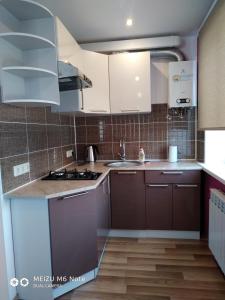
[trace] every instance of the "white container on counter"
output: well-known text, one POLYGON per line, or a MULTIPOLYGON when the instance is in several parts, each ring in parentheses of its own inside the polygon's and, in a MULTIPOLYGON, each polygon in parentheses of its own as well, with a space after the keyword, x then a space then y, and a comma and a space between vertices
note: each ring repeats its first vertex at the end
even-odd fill
POLYGON ((177 159, 178 153, 177 146, 169 146, 169 162, 177 162, 177 161, 178 157, 177 159))
POLYGON ((145 153, 143 148, 141 147, 139 150, 139 161, 142 163, 146 162, 145 161, 145 153))

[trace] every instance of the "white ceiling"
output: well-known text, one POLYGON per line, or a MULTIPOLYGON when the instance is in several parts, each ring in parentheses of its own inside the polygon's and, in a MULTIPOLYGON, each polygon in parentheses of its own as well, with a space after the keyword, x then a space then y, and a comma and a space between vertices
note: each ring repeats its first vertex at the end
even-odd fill
POLYGON ((214 0, 35 0, 43 4, 51 10, 56 15, 60 18, 74 36, 79 42, 116 40, 120 39, 167 35, 172 34, 187 35, 192 34, 198 29, 214 0), (132 17, 134 24, 132 27, 127 27, 125 24, 128 17, 132 17))

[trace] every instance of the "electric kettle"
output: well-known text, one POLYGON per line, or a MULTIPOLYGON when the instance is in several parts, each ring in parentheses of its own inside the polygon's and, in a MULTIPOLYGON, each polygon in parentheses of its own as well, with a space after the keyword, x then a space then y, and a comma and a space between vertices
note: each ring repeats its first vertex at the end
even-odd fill
POLYGON ((99 153, 97 145, 89 145, 88 147, 87 145, 86 152, 86 161, 89 162, 95 162, 97 160, 97 156, 99 153))

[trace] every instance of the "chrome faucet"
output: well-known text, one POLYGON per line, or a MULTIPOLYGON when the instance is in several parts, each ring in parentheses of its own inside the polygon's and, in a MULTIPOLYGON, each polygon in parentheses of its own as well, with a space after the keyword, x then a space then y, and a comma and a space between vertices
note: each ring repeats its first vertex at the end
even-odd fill
POLYGON ((126 160, 125 146, 125 142, 124 139, 121 139, 120 142, 120 150, 118 154, 121 160, 124 160, 122 161, 126 160))

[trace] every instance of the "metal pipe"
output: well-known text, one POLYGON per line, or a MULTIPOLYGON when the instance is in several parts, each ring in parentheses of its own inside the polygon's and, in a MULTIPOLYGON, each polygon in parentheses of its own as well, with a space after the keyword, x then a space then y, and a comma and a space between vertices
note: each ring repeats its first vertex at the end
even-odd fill
POLYGON ((156 50, 150 50, 151 56, 156 57, 163 57, 165 58, 169 57, 173 57, 178 61, 183 61, 185 59, 184 55, 180 50, 176 49, 160 49, 156 50))

